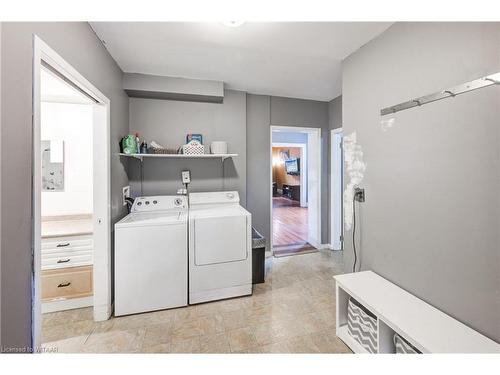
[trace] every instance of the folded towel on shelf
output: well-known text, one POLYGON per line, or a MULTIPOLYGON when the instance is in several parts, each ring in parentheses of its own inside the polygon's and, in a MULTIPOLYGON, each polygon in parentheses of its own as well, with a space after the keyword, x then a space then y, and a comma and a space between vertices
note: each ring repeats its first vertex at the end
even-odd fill
POLYGON ((161 149, 165 149, 165 147, 161 145, 154 141, 151 141, 150 146, 154 148, 161 149))

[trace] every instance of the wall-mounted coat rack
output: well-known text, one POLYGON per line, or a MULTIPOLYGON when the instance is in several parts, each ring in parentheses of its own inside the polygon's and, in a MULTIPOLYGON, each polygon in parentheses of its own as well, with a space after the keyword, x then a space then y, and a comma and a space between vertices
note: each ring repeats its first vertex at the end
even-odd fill
POLYGON ((500 84, 500 72, 484 77, 459 85, 428 95, 424 96, 386 108, 384 108, 380 111, 380 115, 384 116, 415 107, 424 105, 436 101, 448 98, 452 98, 458 95, 475 90, 493 85, 497 85, 500 84))

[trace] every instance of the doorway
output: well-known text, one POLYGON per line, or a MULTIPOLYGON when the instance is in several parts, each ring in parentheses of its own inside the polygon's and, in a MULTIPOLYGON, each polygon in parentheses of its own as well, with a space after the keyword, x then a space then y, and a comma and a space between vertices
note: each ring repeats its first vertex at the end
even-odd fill
POLYGON ((32 218, 33 236, 33 290, 32 335, 33 347, 41 347, 43 314, 65 311, 88 306, 96 321, 109 319, 111 312, 110 170, 109 156, 110 120, 110 101, 59 55, 39 38, 34 36, 33 84, 33 139, 32 218))
POLYGON ((271 126, 271 182, 271 246, 274 257, 278 257, 315 252, 320 245, 321 211, 320 203, 321 191, 320 187, 321 161, 321 133, 319 128, 286 127, 282 126, 271 126))
POLYGON ((339 128, 330 131, 331 158, 330 185, 331 218, 330 219, 331 226, 330 230, 331 234, 331 242, 333 250, 343 250, 343 201, 342 197, 343 185, 343 153, 342 149, 343 129, 339 128))

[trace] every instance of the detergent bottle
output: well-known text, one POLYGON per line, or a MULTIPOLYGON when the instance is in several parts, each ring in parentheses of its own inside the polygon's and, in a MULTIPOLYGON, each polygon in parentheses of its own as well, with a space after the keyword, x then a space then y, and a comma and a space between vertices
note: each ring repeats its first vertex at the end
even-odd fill
POLYGON ((137 153, 136 139, 134 135, 128 135, 122 138, 122 147, 123 153, 128 154, 133 154, 137 153))

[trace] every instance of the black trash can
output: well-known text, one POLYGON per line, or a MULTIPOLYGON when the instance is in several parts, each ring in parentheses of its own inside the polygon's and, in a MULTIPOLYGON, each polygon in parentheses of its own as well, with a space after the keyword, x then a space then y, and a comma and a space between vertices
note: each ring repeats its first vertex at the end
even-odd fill
POLYGON ((265 283, 265 257, 266 239, 258 232, 252 227, 252 284, 265 283))

